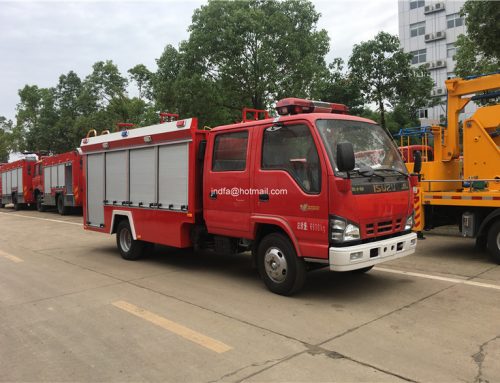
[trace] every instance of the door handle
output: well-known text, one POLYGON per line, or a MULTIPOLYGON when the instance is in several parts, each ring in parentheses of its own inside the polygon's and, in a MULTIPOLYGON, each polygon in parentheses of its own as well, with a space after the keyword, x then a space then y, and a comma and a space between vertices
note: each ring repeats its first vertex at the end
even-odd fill
POLYGON ((259 194, 259 201, 269 201, 269 194, 259 194))
POLYGON ((217 192, 215 191, 211 191, 209 195, 211 199, 217 199, 217 192))

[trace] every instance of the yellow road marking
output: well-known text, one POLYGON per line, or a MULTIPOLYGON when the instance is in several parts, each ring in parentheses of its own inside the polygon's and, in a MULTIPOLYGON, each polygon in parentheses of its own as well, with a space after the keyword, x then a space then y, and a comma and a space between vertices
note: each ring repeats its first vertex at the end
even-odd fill
POLYGON ((158 326, 176 334, 190 341, 200 345, 217 353, 223 353, 232 349, 233 348, 217 340, 204 335, 177 323, 153 313, 125 301, 117 301, 111 304, 140 318, 150 322, 158 326))
POLYGON ((500 285, 491 284, 479 282, 472 281, 465 279, 452 278, 420 273, 411 272, 407 271, 392 269, 377 267, 375 267, 374 270, 385 272, 410 276, 441 281, 453 283, 458 284, 463 284, 478 287, 500 290, 500 285))
POLYGON ((0 250, 0 256, 5 258, 13 262, 18 263, 24 262, 24 260, 18 257, 7 253, 0 250))

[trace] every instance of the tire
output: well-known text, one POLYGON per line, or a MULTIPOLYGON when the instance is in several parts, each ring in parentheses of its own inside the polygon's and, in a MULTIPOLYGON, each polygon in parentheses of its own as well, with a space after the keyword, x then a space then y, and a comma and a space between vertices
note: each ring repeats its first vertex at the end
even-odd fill
POLYGON ((496 263, 500 264, 500 220, 496 220, 490 228, 488 232, 487 243, 487 248, 491 256, 496 263))
POLYGON ((263 238, 258 247, 257 260, 257 264, 260 275, 268 289, 274 293, 285 296, 289 296, 301 290, 305 283, 306 279, 306 266, 304 260, 298 257, 293 245, 285 235, 278 233, 272 233, 263 238))
POLYGON ((46 207, 44 206, 42 202, 43 202, 42 194, 37 194, 36 203, 36 207, 37 211, 41 212, 45 212, 46 211, 46 207))
POLYGON ((483 251, 487 249, 487 236, 485 235, 481 235, 476 238, 475 247, 479 250, 483 251))
POLYGON ((353 274, 363 274, 368 272, 375 266, 370 266, 362 268, 349 271, 353 274))
POLYGON ((57 197, 57 209, 59 214, 65 216, 63 215, 67 215, 69 211, 69 207, 65 206, 64 200, 64 196, 65 195, 61 194, 57 197))
POLYGON ((138 240, 134 240, 132 234, 130 226, 128 220, 123 220, 119 223, 116 234, 116 238, 117 246, 123 259, 128 260, 137 260, 141 258, 143 254, 144 242, 138 240))
POLYGON ((14 196, 12 202, 14 206, 14 210, 17 211, 21 210, 22 208, 21 204, 19 202, 18 204, 17 196, 14 196))

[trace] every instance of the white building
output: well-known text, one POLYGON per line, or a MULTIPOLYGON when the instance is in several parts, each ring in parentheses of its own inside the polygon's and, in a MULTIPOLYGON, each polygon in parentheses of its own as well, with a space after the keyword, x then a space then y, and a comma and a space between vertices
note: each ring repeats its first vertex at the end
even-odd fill
MULTIPOLYGON (((422 126, 438 123, 446 118, 446 93, 445 80, 450 77, 454 77, 455 62, 454 57, 456 52, 455 43, 459 35, 466 33, 464 20, 460 15, 460 10, 465 1, 450 1, 398 0, 399 30, 399 37, 404 51, 413 54, 412 64, 416 66, 423 65, 427 67, 434 82, 434 87, 432 91, 432 95, 442 101, 441 105, 432 108, 422 109, 418 112, 422 126)), ((466 115, 470 114, 476 109, 472 102, 466 109, 466 115)))

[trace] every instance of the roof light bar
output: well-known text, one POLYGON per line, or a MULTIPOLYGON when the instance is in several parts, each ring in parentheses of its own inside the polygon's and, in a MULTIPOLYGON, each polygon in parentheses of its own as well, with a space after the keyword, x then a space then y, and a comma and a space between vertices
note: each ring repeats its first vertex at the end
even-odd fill
POLYGON ((279 115, 284 115, 304 113, 324 113, 347 114, 349 109, 346 105, 337 103, 332 103, 296 98, 286 98, 279 101, 276 106, 276 109, 279 115))

